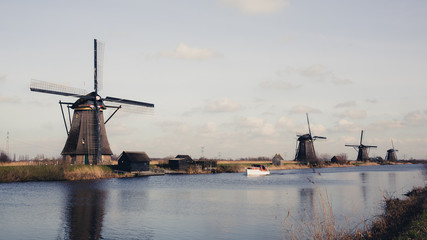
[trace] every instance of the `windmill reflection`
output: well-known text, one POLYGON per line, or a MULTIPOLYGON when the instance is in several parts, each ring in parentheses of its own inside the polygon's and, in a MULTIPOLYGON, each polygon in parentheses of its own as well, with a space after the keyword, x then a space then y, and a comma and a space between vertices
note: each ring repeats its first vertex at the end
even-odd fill
POLYGON ((368 178, 368 174, 364 172, 359 173, 359 175, 361 183, 361 185, 360 183, 363 199, 364 203, 367 204, 368 199, 367 192, 368 178))
POLYGON ((66 200, 65 221, 65 239, 101 239, 101 232, 104 213, 105 198, 106 194, 104 190, 97 188, 96 183, 94 182, 73 182, 68 185, 68 195, 66 200))
POLYGON ((300 200, 300 211, 302 214, 303 212, 306 217, 310 218, 314 216, 315 216, 316 210, 315 212, 316 205, 316 201, 315 194, 316 190, 312 188, 303 188, 299 190, 300 200))

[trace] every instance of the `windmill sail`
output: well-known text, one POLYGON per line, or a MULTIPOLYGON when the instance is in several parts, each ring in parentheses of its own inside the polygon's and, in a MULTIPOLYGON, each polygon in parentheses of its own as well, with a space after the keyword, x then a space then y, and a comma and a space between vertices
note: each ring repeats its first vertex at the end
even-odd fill
POLYGON ((103 74, 104 54, 104 46, 105 46, 104 42, 100 41, 95 39, 95 66, 96 76, 95 80, 97 83, 97 90, 100 91, 103 89, 103 74))

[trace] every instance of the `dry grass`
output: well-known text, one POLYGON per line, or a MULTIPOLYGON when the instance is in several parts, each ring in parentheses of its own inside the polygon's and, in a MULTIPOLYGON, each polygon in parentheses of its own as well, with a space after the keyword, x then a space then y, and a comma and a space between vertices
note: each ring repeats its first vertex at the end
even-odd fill
POLYGON ((343 226, 338 224, 334 216, 331 203, 326 192, 325 195, 318 193, 316 196, 316 206, 313 207, 313 212, 309 213, 305 211, 305 216, 301 219, 295 219, 289 211, 284 221, 282 221, 283 233, 283 239, 298 239, 319 240, 328 239, 326 240, 345 239, 354 239, 354 236, 360 235, 364 231, 357 227, 350 229, 347 223, 343 226))
POLYGON ((95 165, 91 166, 83 165, 80 165, 76 166, 71 166, 65 171, 64 172, 64 176, 65 180, 88 180, 97 179, 110 178, 117 177, 117 174, 112 173, 111 169, 105 166, 101 166, 95 165))
POLYGON ((65 165, 25 165, 23 166, 0 166, 0 182, 13 182, 36 181, 52 181, 75 180, 80 180, 99 179, 106 178, 119 177, 118 174, 114 174, 111 169, 107 166, 102 166, 94 165, 96 166, 80 165, 73 166, 65 165))

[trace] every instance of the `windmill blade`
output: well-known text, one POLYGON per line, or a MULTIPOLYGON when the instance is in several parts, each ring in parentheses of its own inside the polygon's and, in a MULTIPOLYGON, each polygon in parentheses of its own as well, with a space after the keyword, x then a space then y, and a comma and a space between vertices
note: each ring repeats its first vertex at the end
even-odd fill
POLYGON ((317 136, 313 136, 313 138, 320 139, 327 139, 327 137, 317 136))
POLYGON ((108 101, 117 103, 131 105, 147 107, 152 108, 154 107, 154 104, 137 101, 125 99, 112 97, 107 96, 104 100, 103 98, 104 101, 108 101))
POLYGON ((94 73, 95 79, 94 77, 95 84, 94 88, 96 89, 96 92, 101 91, 103 88, 103 71, 104 53, 104 49, 105 43, 96 39, 94 39, 94 57, 95 75, 94 73))
POLYGON ((359 147, 361 145, 344 145, 347 147, 359 147))
POLYGON ((31 79, 30 86, 30 90, 32 91, 45 93, 58 95, 67 96, 71 96, 79 98, 81 97, 85 97, 86 93, 87 92, 83 89, 69 87, 62 85, 47 82, 39 80, 31 79))
POLYGON ((377 146, 363 145, 364 147, 371 148, 377 148, 377 146))
POLYGON ((361 136, 360 141, 360 145, 362 145, 363 135, 363 130, 361 130, 361 136))
POLYGON ((308 126, 309 134, 311 137, 311 132, 309 120, 308 113, 306 113, 306 115, 308 126))

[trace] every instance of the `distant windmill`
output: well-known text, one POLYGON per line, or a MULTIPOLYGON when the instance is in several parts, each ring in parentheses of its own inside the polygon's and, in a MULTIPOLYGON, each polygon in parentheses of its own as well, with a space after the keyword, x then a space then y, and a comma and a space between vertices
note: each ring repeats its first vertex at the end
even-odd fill
POLYGON ((392 146, 392 148, 387 150, 387 153, 385 159, 387 161, 396 161, 398 160, 397 157, 396 153, 398 150, 394 148, 393 140, 392 142, 391 140, 392 146))
POLYGON ((307 122, 308 126, 309 133, 307 134, 301 135, 297 135, 298 139, 297 138, 298 143, 298 147, 297 148, 295 157, 295 161, 308 162, 314 161, 317 160, 313 143, 316 139, 326 139, 326 137, 316 136, 312 136, 310 126, 308 114, 306 113, 307 122))
POLYGON ((347 147, 352 147, 358 152, 357 161, 365 161, 369 160, 368 151, 369 148, 377 148, 377 146, 373 146, 365 145, 362 143, 363 139, 363 130, 361 130, 361 134, 360 143, 359 145, 344 145, 347 147))
POLYGON ((60 85, 37 80, 31 80, 30 89, 32 91, 58 95, 75 97, 79 99, 73 103, 63 102, 59 101, 66 130, 68 137, 64 147, 61 153, 65 161, 77 164, 95 164, 110 163, 112 152, 110 148, 106 133, 105 124, 121 107, 125 108, 129 107, 138 110, 143 110, 147 108, 153 108, 154 104, 112 97, 108 97, 102 98, 98 93, 102 85, 102 65, 103 43, 94 39, 94 91, 88 94, 82 89, 73 88, 60 85), (104 123, 103 111, 108 108, 117 108, 104 123), (67 105, 70 124, 70 130, 68 130, 62 105, 67 105), (104 105, 104 101, 121 104, 118 106, 108 106, 104 105), (73 117, 71 121, 70 108, 74 110, 73 117), (99 60, 97 56, 101 56, 99 60))

